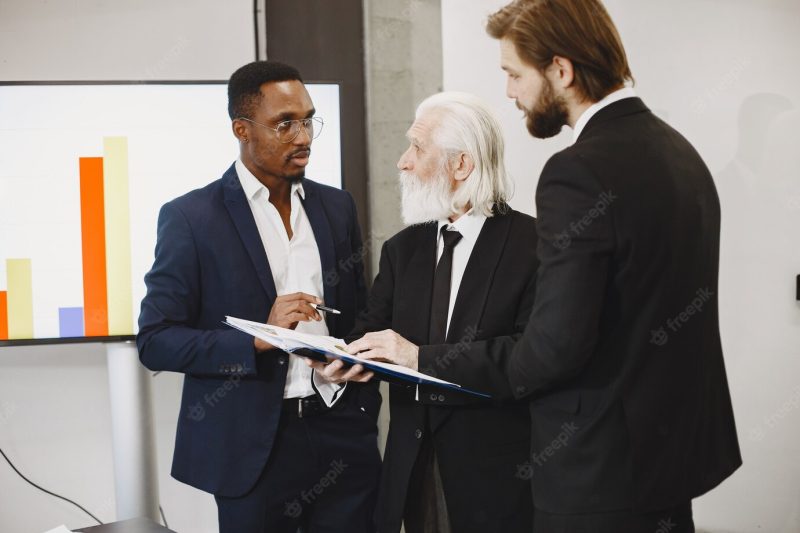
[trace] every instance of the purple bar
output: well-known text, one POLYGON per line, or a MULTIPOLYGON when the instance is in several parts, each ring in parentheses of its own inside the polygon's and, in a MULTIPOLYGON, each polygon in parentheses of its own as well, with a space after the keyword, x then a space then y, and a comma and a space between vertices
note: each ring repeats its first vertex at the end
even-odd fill
POLYGON ((73 307, 69 308, 59 308, 59 327, 60 337, 79 337, 84 336, 83 308, 79 307, 73 307))

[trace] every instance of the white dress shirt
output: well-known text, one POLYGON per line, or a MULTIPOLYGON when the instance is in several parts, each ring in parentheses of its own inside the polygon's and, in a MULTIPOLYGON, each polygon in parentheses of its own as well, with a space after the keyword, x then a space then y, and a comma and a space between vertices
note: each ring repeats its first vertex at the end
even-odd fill
MULTIPOLYGON (((448 220, 439 220, 437 227, 437 254, 436 258, 437 266, 444 249, 444 241, 441 235, 441 228, 447 225, 448 231, 457 230, 462 236, 454 248, 451 275, 450 297, 449 299, 446 335, 449 328, 454 306, 467 264, 487 217, 480 213, 473 213, 471 210, 452 223, 448 220)), ((419 402, 419 385, 416 389, 415 399, 419 402)))
POLYGON ((601 100, 595 103, 585 110, 576 122, 573 132, 573 144, 577 141, 581 133, 590 119, 602 109, 607 106, 620 100, 637 96, 633 88, 625 87, 609 94, 601 100))
POLYGON ((475 244, 486 220, 486 216, 480 213, 475 214, 471 210, 452 223, 448 220, 442 220, 438 222, 437 231, 437 264, 443 252, 444 246, 444 241, 441 235, 441 228, 446 225, 449 231, 456 230, 462 235, 462 239, 455 245, 453 252, 453 258, 451 276, 451 283, 446 332, 449 332, 449 327, 455 303, 463 276, 468 262, 475 244))
MULTIPOLYGON (((304 191, 301 183, 292 184, 290 223, 293 235, 289 238, 279 212, 269 200, 270 192, 249 170, 241 161, 237 159, 235 166, 241 184, 246 196, 267 256, 277 294, 281 295, 302 292, 323 298, 323 282, 321 262, 315 237, 301 201, 304 197, 304 191)), ((284 390, 284 398, 297 398, 313 395, 312 378, 323 399, 330 405, 337 399, 338 393, 343 387, 326 382, 321 378, 297 356, 290 355, 286 382, 284 390)), ((295 331, 319 335, 328 335, 328 329, 324 318, 320 321, 299 322, 295 331)))

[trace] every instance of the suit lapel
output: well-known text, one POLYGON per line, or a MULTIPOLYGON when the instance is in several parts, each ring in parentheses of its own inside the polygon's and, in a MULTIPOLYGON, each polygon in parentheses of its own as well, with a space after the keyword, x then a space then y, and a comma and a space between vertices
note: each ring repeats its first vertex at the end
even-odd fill
MULTIPOLYGON (((418 345, 424 345, 428 343, 430 324, 430 310, 432 298, 433 281, 436 263, 437 243, 437 224, 425 224, 418 228, 420 238, 411 240, 414 245, 414 249, 407 251, 411 256, 402 279, 397 281, 397 286, 403 287, 402 310, 394 329, 402 331, 405 338, 418 345)), ((414 401, 418 387, 406 387, 405 391, 409 399, 414 401)), ((424 423, 425 406, 419 404, 422 419, 419 423, 424 423)), ((424 386, 419 386, 421 395, 424 386)), ((425 372, 426 368, 419 371, 425 372)))
MULTIPOLYGON (((447 344, 456 344, 475 340, 496 269, 504 250, 511 224, 512 215, 496 215, 486 220, 471 253, 459 287, 448 330, 447 344)), ((430 427, 435 432, 452 413, 452 408, 438 408, 430 406, 430 427)), ((428 393, 434 389, 421 388, 420 395, 428 393)))
POLYGON ((427 344, 429 339, 431 304, 433 283, 436 263, 437 229, 437 224, 428 224, 420 228, 421 235, 419 244, 414 250, 406 271, 407 278, 403 280, 401 285, 407 297, 406 301, 410 302, 407 310, 409 314, 408 329, 404 327, 403 331, 408 333, 409 340, 418 344, 427 344))
POLYGON ((270 302, 274 302, 277 294, 268 260, 251 210, 239 180, 233 164, 223 176, 224 184, 223 188, 225 205, 244 245, 270 302))
MULTIPOLYGON (((328 218, 318 191, 314 183, 304 179, 303 186, 305 198, 302 202, 307 217, 311 226, 317 245, 320 257, 323 282, 323 299, 328 307, 337 308, 336 293, 334 284, 337 279, 336 259, 333 240, 333 236, 328 218)), ((336 317, 326 312, 325 316, 329 331, 334 331, 332 322, 336 317)))
POLYGON ((466 339, 468 335, 468 328, 477 328, 482 316, 495 271, 501 257, 507 238, 512 217, 508 215, 496 215, 486 220, 473 249, 467 264, 456 298, 448 330, 447 343, 454 344, 466 339))

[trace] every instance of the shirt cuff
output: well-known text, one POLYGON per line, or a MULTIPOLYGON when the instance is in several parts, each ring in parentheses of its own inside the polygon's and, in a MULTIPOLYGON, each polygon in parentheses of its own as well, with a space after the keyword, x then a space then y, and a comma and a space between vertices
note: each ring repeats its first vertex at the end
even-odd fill
POLYGON ((347 383, 340 384, 332 383, 319 376, 315 369, 312 373, 312 387, 319 397, 320 396, 328 408, 333 407, 342 396, 347 384, 347 383))

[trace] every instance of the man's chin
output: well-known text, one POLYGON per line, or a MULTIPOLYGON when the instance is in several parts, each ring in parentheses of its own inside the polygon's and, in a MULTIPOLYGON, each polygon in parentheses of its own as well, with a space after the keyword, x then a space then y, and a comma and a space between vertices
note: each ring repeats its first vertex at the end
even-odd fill
POLYGON ((446 185, 446 176, 435 176, 430 180, 428 185, 422 185, 418 178, 406 172, 401 172, 401 218, 406 226, 422 225, 445 219, 450 215, 451 198, 447 191, 436 185, 446 185))
POLYGON ((558 121, 550 122, 544 121, 531 114, 526 114, 526 127, 529 133, 534 137, 540 139, 546 139, 551 138, 559 134, 562 130, 565 123, 558 121))
POLYGON ((438 222, 438 221, 443 220, 449 217, 449 213, 441 213, 437 214, 432 212, 424 212, 405 209, 401 209, 401 218, 406 226, 421 225, 438 222))

